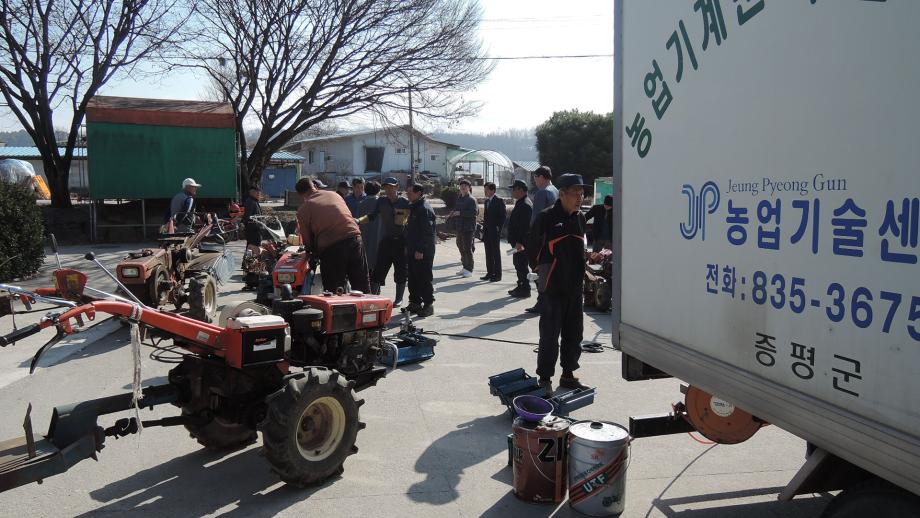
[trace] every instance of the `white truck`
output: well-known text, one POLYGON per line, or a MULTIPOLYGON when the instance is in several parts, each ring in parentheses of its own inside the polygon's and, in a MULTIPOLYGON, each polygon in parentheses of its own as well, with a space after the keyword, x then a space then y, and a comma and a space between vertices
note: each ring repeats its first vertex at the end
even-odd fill
POLYGON ((615 9, 614 253, 614 345, 623 352, 623 377, 633 380, 670 375, 689 383, 686 406, 675 414, 632 422, 637 436, 681 431, 688 422, 719 442, 741 442, 767 421, 808 441, 808 460, 779 498, 812 491, 844 489, 826 509, 832 516, 884 516, 886 512, 920 514, 920 356, 920 130, 920 0, 616 0, 615 9))

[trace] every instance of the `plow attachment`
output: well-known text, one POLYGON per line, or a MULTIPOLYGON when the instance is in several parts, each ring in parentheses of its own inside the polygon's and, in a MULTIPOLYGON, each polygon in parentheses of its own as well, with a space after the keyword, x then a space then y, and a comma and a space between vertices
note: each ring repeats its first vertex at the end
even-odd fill
MULTIPOLYGON (((33 434, 31 420, 31 403, 28 408, 23 425, 25 436, 0 442, 0 492, 34 482, 41 482, 46 478, 66 471, 79 462, 88 458, 96 459, 96 453, 102 450, 106 436, 121 436, 136 431, 136 424, 128 419, 119 420, 114 426, 105 429, 97 425, 98 416, 132 409, 132 393, 117 395, 54 408, 48 434, 36 440, 33 434)), ((170 403, 177 400, 178 394, 175 388, 169 385, 147 387, 143 392, 143 397, 139 402, 139 407, 150 407, 160 404, 170 403)))

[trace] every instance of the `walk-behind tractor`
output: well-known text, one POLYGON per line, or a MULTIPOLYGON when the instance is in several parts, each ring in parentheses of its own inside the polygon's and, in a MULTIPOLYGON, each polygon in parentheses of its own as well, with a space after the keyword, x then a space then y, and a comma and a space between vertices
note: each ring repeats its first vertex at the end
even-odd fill
POLYGON ((311 294, 313 290, 317 264, 310 253, 306 251, 304 247, 288 247, 274 265, 270 276, 271 284, 267 282, 260 284, 256 301, 263 304, 270 303, 271 299, 280 297, 282 291, 286 285, 290 286, 294 293, 311 294))
POLYGON ((259 252, 255 253, 252 249, 247 248, 242 261, 242 267, 246 288, 254 290, 259 288, 260 284, 271 274, 276 263, 289 244, 289 240, 281 221, 275 216, 257 215, 250 218, 251 224, 256 225, 259 230, 261 240, 259 252))
MULTIPOLYGON (((46 436, 34 438, 28 409, 24 422, 25 436, 0 443, 0 492, 55 475, 102 450, 106 437, 118 437, 137 432, 145 427, 183 425, 201 445, 211 449, 238 449, 253 442, 261 430, 264 457, 283 481, 296 486, 310 486, 342 472, 346 457, 356 452, 356 434, 365 425, 359 421, 359 407, 364 403, 353 394, 375 384, 387 371, 375 365, 384 349, 396 343, 382 334, 392 314, 392 301, 383 297, 357 294, 345 295, 295 296, 286 288, 271 309, 249 302, 222 310, 218 325, 130 302, 113 295, 84 304, 0 284, 0 290, 33 303, 49 303, 66 308, 62 313, 49 313, 38 322, 0 337, 0 347, 52 327, 58 334, 35 355, 33 366, 39 362, 43 353, 77 327, 82 319, 92 320, 102 313, 117 315, 131 322, 135 363, 134 392, 56 407, 46 436), (178 363, 168 374, 168 383, 140 389, 140 346, 154 347, 150 358, 178 363), (138 409, 169 403, 182 410, 178 416, 141 421, 138 409), (119 418, 107 428, 96 424, 99 416, 133 410, 135 416, 119 418), (158 345, 165 338, 174 340, 171 346, 158 345)), ((82 293, 83 285, 68 288, 82 293)))
POLYGON ((611 281, 612 277, 612 252, 606 248, 598 252, 586 252, 586 265, 584 289, 584 306, 593 306, 599 312, 610 312, 612 301, 611 281))
POLYGON ((217 285, 226 282, 231 275, 234 263, 232 253, 226 250, 221 231, 215 216, 207 215, 201 226, 191 233, 162 234, 159 238, 160 247, 131 252, 116 267, 117 278, 131 293, 147 306, 160 307, 171 304, 178 310, 188 303, 188 316, 206 322, 212 322, 217 316, 217 285))

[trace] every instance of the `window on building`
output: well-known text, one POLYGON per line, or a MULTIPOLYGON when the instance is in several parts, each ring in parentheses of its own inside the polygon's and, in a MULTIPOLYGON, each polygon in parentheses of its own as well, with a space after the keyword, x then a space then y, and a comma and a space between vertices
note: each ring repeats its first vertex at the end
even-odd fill
POLYGON ((313 164, 314 162, 314 152, 313 150, 309 150, 308 153, 308 162, 309 164, 313 164))
POLYGON ((434 154, 430 155, 430 161, 432 162, 436 162, 440 160, 440 155, 438 154, 434 154))
POLYGON ((396 154, 399 155, 403 155, 407 154, 407 148, 405 147, 397 147, 396 150, 396 154))

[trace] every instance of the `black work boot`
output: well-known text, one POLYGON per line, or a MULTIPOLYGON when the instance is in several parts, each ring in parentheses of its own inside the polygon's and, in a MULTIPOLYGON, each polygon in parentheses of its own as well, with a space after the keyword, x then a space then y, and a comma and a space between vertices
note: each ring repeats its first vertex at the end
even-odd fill
POLYGON ((379 295, 380 293, 380 284, 374 283, 372 282, 370 286, 370 293, 375 295, 379 295))
POLYGON ((410 302, 404 309, 408 311, 413 314, 418 314, 422 309, 422 304, 417 302, 410 302))
POLYGON ((542 378, 542 377, 538 379, 538 384, 539 386, 544 388, 547 392, 551 394, 553 391, 552 383, 551 378, 542 378))
POLYGON ((401 306, 406 287, 406 283, 396 283, 396 292, 394 300, 394 307, 398 307, 401 306))
POLYGON ((570 389, 587 389, 588 387, 580 383, 579 379, 571 372, 563 372, 560 377, 559 384, 560 387, 570 389))
POLYGON ((434 312, 433 305, 431 304, 427 304, 419 310, 416 314, 418 315, 416 316, 423 317, 432 316, 434 312))

